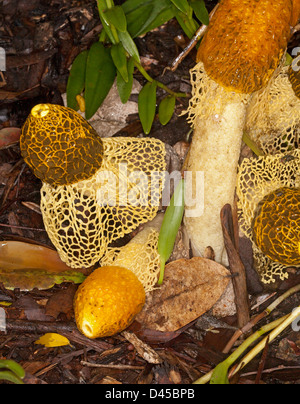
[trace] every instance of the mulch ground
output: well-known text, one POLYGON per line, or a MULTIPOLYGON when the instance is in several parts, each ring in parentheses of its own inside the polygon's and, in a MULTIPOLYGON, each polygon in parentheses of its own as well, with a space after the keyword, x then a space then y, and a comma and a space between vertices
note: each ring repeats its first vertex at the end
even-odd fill
MULTIPOLYGON (((134 344, 126 334, 95 341, 85 338, 76 329, 72 307, 72 300, 76 289, 75 285, 63 284, 46 291, 34 290, 30 292, 10 291, 0 285, 0 303, 5 301, 13 305, 5 308, 7 319, 7 333, 0 332, 0 358, 14 359, 26 369, 26 383, 46 384, 190 384, 224 359, 223 348, 234 333, 235 317, 225 318, 213 330, 197 320, 182 329, 172 333, 160 333, 141 328, 137 322, 128 329, 151 349, 151 359, 143 354, 146 346, 134 344), (45 332, 56 332, 66 336, 70 340, 71 346, 58 348, 46 348, 34 343, 45 332)), ((0 46, 7 51, 7 68, 0 92, 0 129, 9 127, 20 128, 33 106, 41 102, 63 104, 62 95, 66 90, 69 68, 77 54, 95 42, 101 29, 95 1, 83 0, 8 0, 1 3, 0 24, 0 46)), ((32 174, 22 160, 18 143, 0 150, 0 240, 14 240, 52 246, 45 230, 39 208, 41 183, 32 174)), ((176 20, 172 20, 167 24, 141 38, 136 41, 144 64, 150 75, 177 91, 190 92, 189 71, 195 62, 195 52, 191 53, 182 63, 176 72, 163 71, 186 45, 186 40, 176 20)), ((298 329, 289 328, 270 347, 262 367, 258 357, 233 382, 244 384, 261 383, 297 384, 300 379, 300 342, 298 329), (257 371, 260 367, 261 375, 257 381, 257 371)), ((180 113, 187 108, 188 100, 181 101, 171 122, 164 128, 156 118, 151 134, 178 150, 186 150, 191 138, 190 128, 180 113)), ((241 244, 248 276, 248 289, 253 307, 263 293, 269 296, 273 292, 263 290, 252 267, 250 251, 246 252, 245 244, 241 244)), ((274 319, 289 313, 299 304, 299 293, 285 301, 269 319, 274 319)), ((137 136, 141 131, 141 125, 137 115, 128 116, 128 125, 117 136, 137 136)), ((300 275, 295 273, 291 280, 276 286, 280 293, 299 283, 300 275)), ((263 311, 271 299, 253 309, 253 315, 263 311)), ((208 8, 212 9, 217 1, 207 1, 208 8)), ((143 77, 137 73, 134 78, 145 84, 143 77)))

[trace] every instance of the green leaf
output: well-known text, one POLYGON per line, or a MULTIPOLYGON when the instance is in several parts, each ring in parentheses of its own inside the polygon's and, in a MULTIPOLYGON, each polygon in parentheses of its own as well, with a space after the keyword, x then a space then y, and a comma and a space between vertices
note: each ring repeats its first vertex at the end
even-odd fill
POLYGON ((190 8, 189 4, 187 0, 170 0, 182 13, 187 14, 189 13, 190 8))
POLYGON ((209 25, 209 14, 206 8, 204 0, 191 0, 191 7, 192 7, 194 11, 196 16, 201 23, 205 25, 209 25))
POLYGON ((134 64, 134 61, 131 57, 128 62, 128 81, 126 82, 123 78, 119 71, 117 73, 117 86, 120 98, 123 104, 126 104, 131 94, 132 90, 133 82, 134 64))
POLYGON ((139 110, 139 114, 140 118, 145 134, 149 134, 151 130, 155 116, 156 108, 156 95, 157 85, 155 81, 151 83, 147 83, 141 91, 139 95, 138 104, 139 110))
POLYGON ((36 288, 40 290, 50 289, 56 284, 60 284, 64 282, 73 282, 77 284, 81 283, 85 280, 85 276, 81 272, 71 271, 67 271, 59 273, 50 272, 43 269, 42 264, 40 264, 42 268, 38 268, 6 269, 0 268, 0 283, 3 283, 4 287, 11 290, 17 288, 23 291, 28 291, 32 290, 36 288))
POLYGON ((225 361, 221 363, 215 368, 212 376, 210 382, 210 384, 217 385, 229 385, 229 381, 228 376, 229 365, 227 361, 225 359, 225 361))
POLYGON ((25 372, 21 365, 20 365, 16 362, 12 360, 0 360, 0 370, 4 369, 2 368, 8 369, 11 371, 20 378, 23 379, 25 376, 25 372))
POLYGON ((193 38, 196 32, 199 27, 199 24, 192 18, 183 13, 174 6, 175 14, 177 20, 182 28, 189 39, 193 38))
POLYGON ((83 92, 85 85, 86 68, 88 55, 89 51, 84 51, 77 56, 73 62, 68 81, 67 88, 67 103, 68 107, 78 111, 79 107, 78 103, 75 97, 83 92))
POLYGON ((176 103, 176 99, 173 95, 169 95, 161 101, 159 108, 159 119, 162 125, 167 125, 171 119, 174 113, 176 103))
POLYGON ((126 83, 128 82, 128 76, 127 59, 126 52, 124 49, 123 45, 120 43, 111 47, 111 55, 114 63, 118 71, 119 72, 126 83))
POLYGON ((122 32, 126 32, 127 28, 127 22, 125 14, 123 8, 120 6, 116 6, 112 8, 107 10, 103 13, 103 17, 107 23, 108 25, 112 25, 122 32))
POLYGON ((122 31, 118 32, 120 41, 123 45, 124 49, 127 51, 129 55, 135 59, 138 63, 140 63, 140 59, 139 52, 136 45, 131 36, 127 31, 125 32, 120 32, 122 31))
POLYGON ((11 382, 15 384, 20 385, 24 384, 24 382, 17 376, 12 372, 8 371, 0 371, 0 380, 3 380, 11 382))
MULTIPOLYGON (((97 0, 98 9, 101 22, 103 26, 103 28, 105 32, 112 44, 116 44, 119 42, 119 38, 116 37, 116 29, 114 26, 110 26, 108 22, 107 22, 105 18, 104 13, 108 8, 105 0, 97 0)), ((103 35, 101 35, 101 41, 103 41, 103 35)))
POLYGON ((135 38, 144 34, 162 25, 171 19, 175 16, 172 3, 168 0, 127 0, 122 6, 127 18, 128 31, 134 39, 135 38))
POLYGON ((116 68, 112 59, 109 49, 105 48, 103 44, 98 42, 91 46, 87 61, 86 74, 85 91, 86 111, 85 115, 87 120, 91 118, 97 111, 102 104, 109 92, 114 82, 116 75, 116 68))
POLYGON ((160 231, 158 243, 158 251, 160 255, 160 260, 161 266, 160 277, 158 283, 160 285, 162 284, 164 276, 165 265, 172 253, 174 248, 176 237, 178 233, 180 226, 182 222, 184 211, 184 180, 181 180, 177 186, 172 197, 169 205, 165 213, 162 225, 160 231))

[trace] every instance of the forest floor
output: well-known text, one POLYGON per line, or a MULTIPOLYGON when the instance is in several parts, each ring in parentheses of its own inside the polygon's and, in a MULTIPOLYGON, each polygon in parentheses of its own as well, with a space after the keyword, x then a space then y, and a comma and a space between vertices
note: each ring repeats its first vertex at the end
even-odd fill
MULTIPOLYGON (((236 330, 237 319, 235 314, 217 321, 209 312, 206 318, 201 317, 173 332, 160 332, 148 329, 135 321, 129 329, 130 335, 124 333, 105 339, 89 340, 78 332, 75 324, 72 303, 77 286, 65 283, 46 290, 35 289, 29 292, 5 289, 0 282, 0 309, 5 310, 7 327, 6 332, 0 332, 0 359, 12 359, 21 364, 26 371, 25 383, 33 384, 191 384, 226 358, 224 348, 236 330), (58 348, 48 348, 34 343, 40 336, 49 332, 56 332, 69 338, 70 345, 58 348), (132 334, 139 339, 132 341, 132 334)), ((63 104, 62 96, 66 91, 69 69, 76 55, 81 51, 88 48, 96 41, 101 28, 95 2, 91 0, 10 0, 1 3, 0 24, 0 47, 7 49, 7 70, 4 75, 5 82, 0 89, 0 129, 14 128, 16 137, 32 107, 39 103, 63 104)), ((0 147, 0 242, 10 240, 42 245, 53 248, 45 230, 39 207, 41 182, 35 178, 22 159, 18 140, 0 147)), ((176 91, 191 92, 189 70, 195 65, 195 50, 182 62, 176 72, 164 71, 181 51, 187 42, 177 21, 173 20, 136 41, 142 60, 142 64, 150 75, 176 91)), ((233 379, 231 383, 250 384, 298 384, 300 380, 300 335, 297 327, 289 327, 269 347, 263 358, 257 357, 233 379)), ((243 238, 240 244, 240 252, 246 268, 252 316, 262 313, 269 304, 283 292, 300 283, 300 274, 294 271, 289 280, 278 284, 272 290, 263 288, 253 267, 251 245, 243 238)), ((168 125, 163 127, 156 116, 150 136, 160 139, 172 148, 182 164, 191 139, 191 129, 182 113, 188 106, 188 98, 177 103, 176 112, 168 125)), ((299 303, 300 294, 296 293, 287 299, 265 320, 260 321, 259 326, 290 313, 299 303)), ((113 136, 141 136, 142 128, 137 112, 126 116, 126 127, 113 136)), ((252 155, 250 150, 244 145, 241 158, 252 155)), ((137 71, 134 78, 143 85, 146 81, 137 71)), ((208 8, 212 9, 217 1, 206 1, 208 8)), ((137 102, 137 95, 131 97, 132 102, 137 102)), ((127 236, 122 242, 127 242, 131 236, 127 236)))

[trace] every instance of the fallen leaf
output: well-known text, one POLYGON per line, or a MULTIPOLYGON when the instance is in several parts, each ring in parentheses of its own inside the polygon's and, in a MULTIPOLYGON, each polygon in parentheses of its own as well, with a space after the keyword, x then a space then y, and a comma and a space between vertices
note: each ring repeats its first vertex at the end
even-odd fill
MULTIPOLYGON (((60 284, 64 282, 73 282, 79 284, 83 282, 86 278, 81 272, 71 271, 65 271, 61 273, 46 271, 41 268, 36 268, 2 269, 0 266, 0 283, 3 283, 4 287, 11 290, 18 289, 22 291, 30 291, 36 288, 40 290, 50 289, 56 284, 60 284)), ((44 265, 41 262, 41 267, 44 265)))
POLYGON ((57 252, 49 248, 38 245, 14 241, 0 241, 0 269, 18 269, 27 268, 36 269, 43 268, 43 270, 60 273, 72 269, 61 261, 57 252))
POLYGON ((21 129, 19 128, 4 128, 0 130, 0 150, 3 149, 7 148, 14 144, 16 144, 19 142, 21 133, 21 129))
POLYGON ((52 295, 48 301, 46 307, 46 314, 56 319, 59 315, 59 314, 63 313, 70 319, 73 312, 73 304, 74 296, 78 286, 70 284, 67 289, 60 290, 60 291, 52 295))
POLYGON ((2 282, 5 288, 9 289, 13 289, 17 288, 23 291, 28 291, 35 288, 42 289, 48 289, 63 282, 83 283, 85 277, 82 272, 73 270, 61 261, 56 251, 50 249, 42 246, 14 241, 4 241, 0 243, 0 283, 2 282))
POLYGON ((70 341, 65 337, 59 334, 53 333, 47 333, 34 342, 36 343, 35 344, 43 345, 48 348, 55 347, 65 346, 70 345, 70 341))
POLYGON ((225 267, 213 261, 203 258, 195 257, 190 260, 182 259, 170 263, 166 266, 164 283, 161 287, 155 290, 148 295, 146 304, 140 314, 136 317, 136 321, 142 324, 145 328, 152 329, 163 332, 171 332, 179 329, 190 323, 208 311, 221 297, 228 285, 230 273, 225 267))

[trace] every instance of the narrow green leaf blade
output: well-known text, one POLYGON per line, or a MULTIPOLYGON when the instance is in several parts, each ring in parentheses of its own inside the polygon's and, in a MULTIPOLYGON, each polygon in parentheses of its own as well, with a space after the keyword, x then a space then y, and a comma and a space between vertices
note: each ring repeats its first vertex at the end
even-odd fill
POLYGON ((157 85, 155 81, 151 83, 147 83, 141 91, 139 95, 138 104, 139 110, 139 114, 140 118, 145 134, 149 134, 151 130, 155 116, 156 108, 156 95, 157 85))
POLYGON ((118 32, 120 41, 122 42, 124 48, 128 53, 131 57, 132 57, 139 63, 140 63, 140 59, 139 52, 136 45, 131 36, 127 31, 125 32, 120 32, 122 31, 118 32))
POLYGON ((199 25, 193 18, 191 18, 174 7, 175 11, 175 16, 178 22, 182 28, 189 39, 193 38, 194 34, 195 34, 197 29, 198 29, 199 25))
POLYGON ((25 383, 16 375, 12 372, 8 371, 0 371, 0 380, 3 380, 11 382, 17 385, 21 385, 25 383))
POLYGON ((88 57, 86 71, 85 93, 86 109, 86 120, 90 119, 97 111, 102 104, 109 92, 114 82, 116 75, 116 69, 110 53, 110 50, 105 48, 103 44, 97 41, 91 48, 88 57))
POLYGON ((133 82, 134 64, 134 61, 131 57, 128 62, 128 81, 126 82, 118 70, 117 75, 117 86, 120 98, 123 104, 126 104, 131 94, 132 90, 133 82))
POLYGON ((191 3, 191 7, 192 7, 194 11, 196 16, 201 23, 205 25, 209 25, 209 14, 207 9, 206 8, 204 0, 192 0, 191 3))
POLYGON ((76 99, 76 96, 81 94, 85 87, 86 65, 87 65, 88 51, 84 51, 77 56, 74 61, 71 68, 68 81, 67 88, 67 103, 68 107, 78 111, 79 107, 78 103, 76 99))
POLYGON ((126 32, 127 28, 127 22, 125 14, 123 8, 120 6, 116 6, 114 7, 106 10, 103 14, 103 16, 106 22, 110 25, 112 25, 122 32, 126 32))
POLYGON ((170 257, 174 248, 176 237, 183 219, 184 209, 184 180, 181 180, 177 186, 172 197, 169 205, 165 213, 162 225, 160 231, 158 243, 158 251, 160 255, 161 270, 159 279, 158 284, 161 285, 163 281, 164 275, 165 264, 170 257))
POLYGON ((190 8, 189 4, 187 0, 171 0, 171 1, 179 10, 185 14, 188 14, 190 9, 190 8))
POLYGON ((126 83, 128 82, 128 72, 127 61, 126 52, 124 49, 123 45, 120 43, 111 47, 111 55, 114 63, 118 71, 119 72, 126 83))
POLYGON ((173 4, 168 0, 127 0, 122 6, 127 17, 128 31, 134 39, 135 38, 148 32, 160 26, 174 17, 173 4))
POLYGON ((171 119, 174 113, 176 102, 176 98, 173 96, 169 95, 161 101, 159 108, 159 119, 162 125, 167 125, 171 119))
POLYGON ((4 368, 7 369, 9 369, 11 371, 20 378, 23 379, 25 376, 25 372, 21 365, 20 365, 16 362, 12 360, 0 360, 0 370, 4 368))

